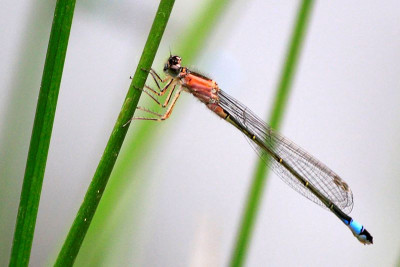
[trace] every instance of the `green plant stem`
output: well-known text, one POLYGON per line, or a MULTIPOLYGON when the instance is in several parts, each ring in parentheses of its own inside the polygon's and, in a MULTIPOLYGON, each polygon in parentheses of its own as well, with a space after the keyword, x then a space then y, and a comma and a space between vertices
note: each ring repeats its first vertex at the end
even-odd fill
POLYGON ((149 70, 151 67, 165 29, 175 0, 161 0, 152 26, 141 57, 116 123, 114 127, 103 154, 87 192, 62 248, 58 256, 55 266, 71 266, 75 260, 87 231, 89 227, 105 188, 127 132, 129 126, 122 127, 133 115, 140 97, 142 91, 137 88, 143 88, 149 72, 143 70, 149 70))
MULTIPOLYGON (((161 136, 159 133, 160 124, 150 122, 138 124, 133 135, 129 138, 127 138, 125 146, 112 173, 111 178, 97 211, 82 247, 82 251, 79 255, 76 262, 82 264, 96 265, 103 260, 109 248, 113 246, 112 242, 107 241, 112 240, 115 235, 115 229, 120 229, 123 222, 115 218, 121 218, 121 213, 116 214, 115 205, 120 202, 123 197, 127 193, 131 194, 131 191, 127 192, 131 188, 132 179, 122 179, 122 177, 134 177, 140 166, 144 164, 140 162, 140 155, 144 154, 162 140, 165 135, 161 136)), ((172 53, 182 57, 186 65, 191 64, 199 54, 207 41, 213 35, 211 34, 223 13, 227 11, 228 0, 208 0, 196 15, 188 29, 182 34, 177 34, 178 40, 171 47, 172 53)), ((143 182, 137 182, 135 189, 137 193, 137 186, 144 187, 143 182)), ((149 109, 156 109, 158 106, 153 106, 149 109)), ((139 201, 139 196, 137 196, 135 201, 139 201)), ((173 116, 179 116, 176 112, 173 116)), ((167 128, 171 126, 168 122, 167 128)), ((149 106, 153 103, 149 101, 149 106)))
POLYGON ((20 201, 16 223, 10 261, 9 266, 28 266, 33 238, 38 209, 48 153, 54 119, 62 75, 75 5, 75 0, 70 1, 66 0, 58 0, 56 4, 48 48, 42 78, 38 101, 30 143, 20 201))
MULTIPOLYGON (((273 129, 279 129, 284 113, 291 87, 304 37, 306 30, 308 19, 312 10, 313 0, 303 0, 298 12, 294 29, 292 34, 288 51, 279 82, 271 115, 268 121, 270 125, 273 129)), ((267 166, 263 160, 259 159, 253 178, 239 229, 235 245, 231 259, 230 266, 243 266, 247 253, 253 229, 263 192, 265 188, 266 178, 268 174, 268 170, 267 166)))

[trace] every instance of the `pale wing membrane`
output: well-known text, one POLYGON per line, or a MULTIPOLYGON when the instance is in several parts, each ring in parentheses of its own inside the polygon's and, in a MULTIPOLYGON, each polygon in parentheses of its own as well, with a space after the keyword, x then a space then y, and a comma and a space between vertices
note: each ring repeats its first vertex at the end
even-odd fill
MULTIPOLYGON (((303 177, 319 191, 346 213, 350 213, 353 207, 353 198, 352 193, 348 185, 334 172, 321 162, 289 140, 273 130, 264 122, 242 104, 221 90, 219 93, 219 104, 225 110, 234 118, 238 121, 241 122, 248 132, 256 136, 259 140, 263 140, 265 144, 270 150, 274 152, 303 177)), ((326 207, 318 198, 281 164, 270 157, 264 149, 251 140, 249 142, 254 149, 265 162, 281 179, 298 192, 312 201, 324 207, 326 207)))

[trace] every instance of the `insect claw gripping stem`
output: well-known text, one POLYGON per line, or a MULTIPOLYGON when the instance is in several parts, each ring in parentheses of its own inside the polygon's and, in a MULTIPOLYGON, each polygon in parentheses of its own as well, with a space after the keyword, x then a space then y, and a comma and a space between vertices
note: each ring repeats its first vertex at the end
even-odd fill
POLYGON ((131 123, 134 118, 129 119, 125 124, 124 123, 122 127, 124 128, 125 127, 129 124, 131 123))
POLYGON ((137 90, 144 91, 143 88, 137 87, 133 85, 133 88, 137 90))
POLYGON ((141 68, 141 70, 147 73, 151 73, 149 72, 151 71, 145 68, 141 68))
MULTIPOLYGON (((141 68, 141 70, 147 73, 150 73, 150 70, 144 69, 146 68, 141 68)), ((133 77, 134 76, 129 76, 129 80, 130 78, 132 81, 133 77)))

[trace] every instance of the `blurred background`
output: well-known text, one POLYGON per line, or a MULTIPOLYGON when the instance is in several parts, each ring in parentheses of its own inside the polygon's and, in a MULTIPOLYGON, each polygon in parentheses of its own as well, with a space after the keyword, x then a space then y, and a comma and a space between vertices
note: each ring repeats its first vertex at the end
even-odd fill
MULTIPOLYGON (((245 266, 395 266, 400 256, 400 178, 400 37, 400 3, 393 0, 382 2, 368 1, 319 1, 314 5, 292 89, 281 132, 329 166, 345 179, 352 188, 355 204, 351 216, 365 225, 374 237, 374 245, 366 247, 360 244, 346 227, 331 214, 295 192, 274 175, 270 175, 255 227, 245 266)), ((107 189, 76 262, 76 266, 224 266, 228 264, 257 158, 241 133, 215 116, 190 95, 184 94, 178 103, 171 118, 163 123, 135 122, 124 145, 107 189), (139 127, 148 127, 144 134, 137 137, 139 127)), ((31 266, 51 265, 60 249, 93 175, 118 114, 140 56, 159 1, 123 1, 77 1, 56 114, 30 261, 31 266)), ((54 9, 55 1, 5 0, 0 11, 0 168, 0 266, 8 263, 30 137, 54 9)), ((215 79, 221 88, 242 102, 262 118, 266 118, 270 111, 288 43, 300 1, 237 0, 227 4, 201 52, 189 66, 215 79)), ((181 37, 206 2, 200 1, 176 1, 173 11, 154 64, 155 70, 160 70, 171 49, 180 46, 181 37)), ((146 96, 142 94, 141 105, 147 105, 146 96)))

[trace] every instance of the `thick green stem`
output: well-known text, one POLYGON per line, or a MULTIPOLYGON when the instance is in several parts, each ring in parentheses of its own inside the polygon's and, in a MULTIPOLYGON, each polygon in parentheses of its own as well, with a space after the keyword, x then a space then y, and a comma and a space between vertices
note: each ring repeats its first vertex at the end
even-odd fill
MULTIPOLYGON (((273 129, 279 129, 287 102, 301 49, 305 33, 308 20, 312 9, 313 0, 303 0, 298 12, 294 30, 291 37, 290 43, 285 62, 277 89, 274 104, 271 115, 268 121, 270 125, 273 129)), ((248 250, 254 225, 259 208, 263 192, 265 188, 266 179, 268 172, 267 166, 263 160, 259 159, 254 175, 242 218, 235 245, 231 259, 230 266, 243 266, 248 250)))
POLYGON ((58 0, 56 4, 51 32, 48 47, 39 95, 28 155, 18 212, 10 261, 9 266, 28 266, 30 255, 38 209, 50 142, 55 113, 64 64, 75 5, 75 0, 58 0))
POLYGON ((75 260, 91 222, 108 181, 124 140, 129 126, 123 127, 124 124, 132 117, 135 110, 142 91, 137 88, 143 88, 149 72, 143 70, 149 70, 151 67, 165 29, 175 0, 161 0, 151 29, 138 65, 119 115, 103 154, 87 192, 62 248, 58 256, 55 266, 71 266, 75 260))

